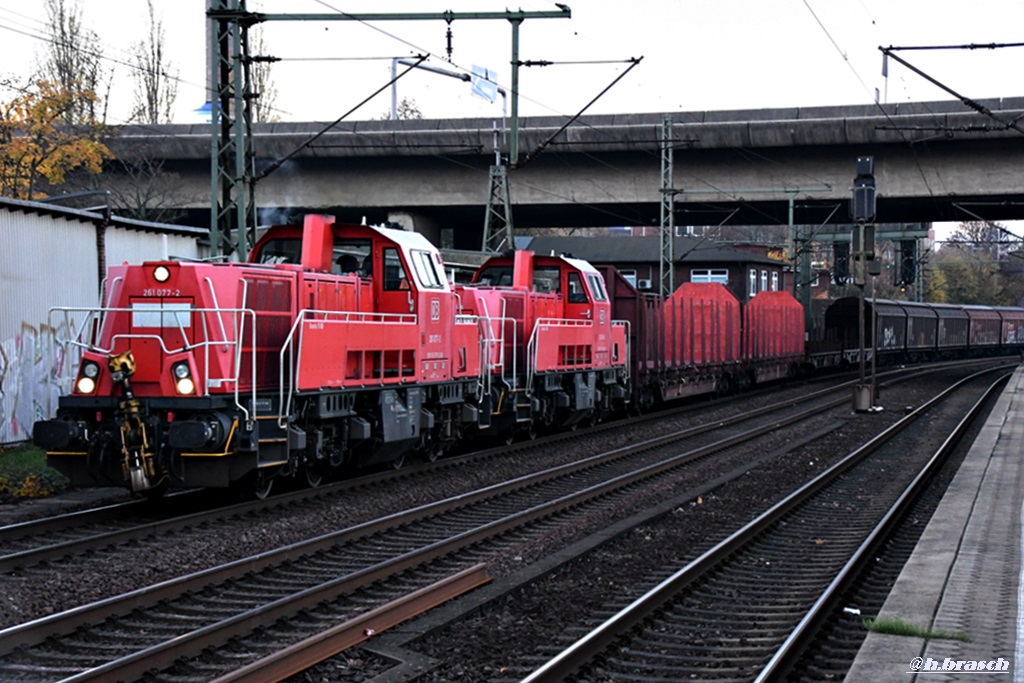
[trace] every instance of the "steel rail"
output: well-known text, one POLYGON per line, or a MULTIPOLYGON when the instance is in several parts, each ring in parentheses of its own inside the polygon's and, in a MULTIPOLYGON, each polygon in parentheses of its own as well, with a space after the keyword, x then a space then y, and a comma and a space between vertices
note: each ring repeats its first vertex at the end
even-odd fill
POLYGON ((727 558, 844 473, 859 463, 966 383, 989 371, 982 371, 956 383, 928 401, 798 489, 634 601, 585 636, 524 678, 520 683, 554 683, 562 681, 586 665, 618 639, 635 627, 655 611, 727 558))
MULTIPOLYGON (((0 655, 9 653, 18 647, 38 643, 54 635, 62 635, 110 617, 121 615, 139 607, 170 599, 204 588, 212 583, 247 574, 350 541, 520 489, 626 457, 630 454, 670 443, 671 438, 659 437, 642 443, 491 486, 374 520, 345 529, 147 587, 0 631, 0 655)), ((656 463, 491 522, 365 570, 306 591, 320 595, 319 600, 325 599, 338 590, 342 580, 353 581, 344 587, 349 590, 370 580, 371 571, 395 573, 520 526, 532 520, 544 518, 681 466, 691 461, 827 410, 835 404, 849 400, 845 397, 826 404, 818 403, 809 410, 656 463)), ((238 622, 257 623, 250 618, 235 617, 221 626, 244 629, 238 622)), ((708 431, 710 427, 686 429, 678 434, 689 436, 694 432, 708 431)), ((152 667, 158 652, 150 648, 145 655, 152 667)), ((201 629, 193 634, 198 643, 208 635, 201 629)), ((112 673, 105 668, 96 675, 112 673)), ((125 666, 139 663, 134 659, 125 666)))
POLYGON ((419 615, 490 581, 485 571, 486 565, 478 564, 429 586, 425 587, 337 626, 249 664, 229 674, 214 679, 211 683, 277 683, 301 672, 396 625, 419 615))
MULTIPOLYGON (((128 528, 84 536, 0 556, 0 573, 46 561, 51 561, 98 547, 107 547, 168 532, 197 526, 220 520, 330 497, 356 488, 381 484, 412 476, 412 469, 404 472, 382 472, 317 488, 297 491, 261 500, 246 502, 128 528)), ((122 507, 112 506, 0 528, 0 541, 37 535, 66 527, 71 528, 115 518, 117 514, 136 509, 150 501, 135 501, 122 507)), ((812 402, 847 385, 842 384, 801 395, 798 399, 778 405, 767 406, 706 425, 701 425, 635 445, 654 447, 761 416, 803 403, 812 402)), ((505 451, 508 447, 498 447, 473 454, 426 464, 414 471, 421 473, 451 468, 490 457, 505 451)), ((533 448, 550 441, 535 440, 519 447, 533 448)), ((621 456, 629 448, 607 454, 613 457, 621 456)), ((549 439, 555 442, 568 438, 563 435, 555 435, 549 439)), ((605 429, 617 428, 606 424, 605 429)))
MULTIPOLYGON (((102 545, 108 547, 160 533, 259 511, 326 498, 355 488, 384 484, 426 472, 463 466, 469 462, 477 462, 508 451, 509 446, 501 446, 422 465, 414 469, 376 473, 323 486, 274 496, 264 501, 254 501, 225 506, 203 513, 193 513, 189 519, 180 515, 173 520, 150 523, 150 527, 128 528, 84 536, 0 555, 0 574, 46 561, 52 561, 102 545)), ((136 510, 143 511, 157 501, 133 501, 18 523, 0 527, 0 546, 26 538, 34 538, 66 531, 73 532, 89 525, 119 518, 136 510)), ((557 434, 511 446, 517 450, 557 443, 576 436, 557 434)), ((632 418, 632 424, 663 419, 666 414, 688 413, 687 409, 674 409, 632 418)), ((848 382, 808 393, 800 397, 799 402, 811 401, 852 383, 848 382)), ((593 427, 592 432, 619 428, 617 422, 593 427)), ((775 406, 745 413, 747 417, 763 414, 779 408, 775 406)), ((164 499, 198 495, 198 491, 182 491, 164 499)), ((883 374, 907 374, 904 369, 883 374)), ((921 370, 916 370, 906 377, 916 376, 921 370)), ((725 420, 716 424, 730 424, 725 420)))
POLYGON ((1011 376, 1007 374, 992 384, 953 430, 855 552, 773 656, 754 681, 760 683, 777 680, 790 670, 836 604, 845 589, 862 568, 875 554, 877 549, 889 536, 935 473, 951 453, 974 422, 991 396, 1004 386, 1011 376))

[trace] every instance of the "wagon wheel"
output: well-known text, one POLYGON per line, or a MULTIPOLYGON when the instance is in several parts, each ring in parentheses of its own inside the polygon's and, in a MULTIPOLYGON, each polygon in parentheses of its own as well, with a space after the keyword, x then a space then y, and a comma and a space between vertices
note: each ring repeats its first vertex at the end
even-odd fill
POLYGON ((397 470, 401 469, 405 462, 405 455, 403 454, 397 458, 390 461, 389 464, 392 469, 397 470))

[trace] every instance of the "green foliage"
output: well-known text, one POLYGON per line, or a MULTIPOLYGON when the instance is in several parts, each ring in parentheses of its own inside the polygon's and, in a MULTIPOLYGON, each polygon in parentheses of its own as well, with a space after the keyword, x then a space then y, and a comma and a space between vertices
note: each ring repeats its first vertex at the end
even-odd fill
POLYGON ((1021 266, 1020 240, 997 225, 985 223, 962 223, 951 238, 935 256, 929 290, 933 293, 928 299, 935 302, 947 301, 951 303, 1002 306, 1017 306, 1024 294, 1024 270, 1021 266))
POLYGON ((889 618, 869 617, 864 620, 865 627, 870 631, 887 634, 936 639, 959 640, 965 642, 971 642, 971 636, 963 631, 954 632, 939 630, 935 630, 916 624, 910 623, 898 618, 889 618))
POLYGON ((65 490, 68 485, 67 479, 57 471, 46 465, 45 452, 30 446, 20 446, 12 449, 0 451, 0 501, 28 498, 44 497, 65 490))

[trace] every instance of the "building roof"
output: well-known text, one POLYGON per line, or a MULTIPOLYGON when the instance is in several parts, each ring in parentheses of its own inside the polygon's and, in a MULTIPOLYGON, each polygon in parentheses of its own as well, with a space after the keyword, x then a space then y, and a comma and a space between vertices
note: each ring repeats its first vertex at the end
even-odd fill
POLYGON ((112 214, 108 215, 102 212, 84 210, 65 207, 46 202, 18 200, 0 196, 0 210, 58 217, 98 225, 104 224, 121 228, 150 232, 171 234, 201 238, 208 237, 209 231, 202 228, 144 221, 121 217, 112 214))
MULTIPOLYGON (((534 236, 527 246, 521 247, 517 237, 517 247, 528 249, 539 254, 554 254, 570 253, 575 257, 598 263, 656 263, 660 261, 661 240, 657 237, 619 236, 534 236)), ((677 237, 673 239, 674 260, 678 263, 768 264, 778 266, 785 264, 771 258, 738 249, 726 244, 695 237, 677 237)))

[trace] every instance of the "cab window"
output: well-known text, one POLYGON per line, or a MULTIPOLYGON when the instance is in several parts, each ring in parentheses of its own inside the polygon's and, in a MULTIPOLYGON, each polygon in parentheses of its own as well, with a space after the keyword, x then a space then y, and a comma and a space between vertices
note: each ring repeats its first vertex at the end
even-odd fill
POLYGON ((578 272, 570 272, 568 275, 568 303, 588 303, 588 298, 582 280, 578 272))
POLYGON ((256 260, 256 263, 273 265, 280 264, 299 264, 301 259, 301 239, 295 238, 276 238, 268 241, 263 245, 256 260))
POLYGON ((405 289, 409 289, 409 283, 405 269, 402 264, 398 249, 394 248, 386 248, 382 251, 384 267, 384 272, 383 289, 386 291, 395 291, 405 289))
POLYGON ((596 301, 601 302, 607 301, 607 295, 602 278, 596 273, 588 273, 587 278, 589 282, 591 290, 596 301))
POLYGON ((411 256, 412 264, 419 283, 422 287, 430 289, 442 289, 444 286, 444 282, 436 267, 435 261, 433 253, 425 250, 411 250, 411 256))
POLYGON ((489 266, 481 270, 475 284, 487 287, 511 286, 512 282, 513 270, 511 266, 489 266))
POLYGON ((535 268, 533 278, 533 285, 534 291, 546 293, 556 293, 560 292, 560 278, 561 270, 557 267, 546 266, 535 268))
POLYGON ((367 277, 370 273, 370 259, 372 259, 372 242, 368 239, 346 239, 344 240, 336 240, 333 247, 332 272, 336 274, 357 274, 367 277))

